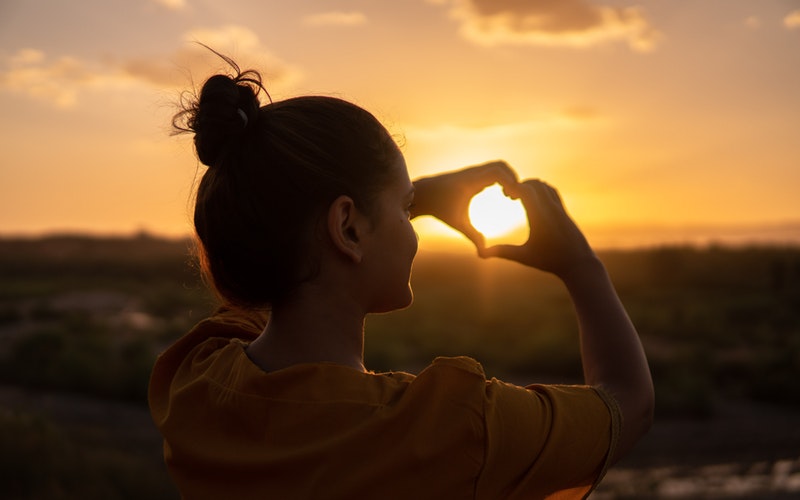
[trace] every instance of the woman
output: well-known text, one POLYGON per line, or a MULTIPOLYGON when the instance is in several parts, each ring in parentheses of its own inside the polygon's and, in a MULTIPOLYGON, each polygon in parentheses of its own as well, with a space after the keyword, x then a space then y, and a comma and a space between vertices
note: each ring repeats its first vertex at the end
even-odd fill
POLYGON ((235 76, 215 75, 204 84, 198 99, 176 118, 180 128, 194 132, 198 159, 208 167, 198 187, 194 219, 204 271, 226 305, 161 354, 153 370, 149 396, 152 415, 165 439, 165 461, 184 498, 315 498, 334 499, 583 498, 594 488, 608 465, 621 458, 650 427, 654 396, 646 360, 637 336, 599 260, 566 213, 555 190, 537 179, 519 183, 509 166, 499 161, 411 182, 402 154, 383 126, 368 112, 348 102, 328 97, 301 97, 259 106, 258 94, 263 89, 257 72, 243 72, 231 61, 235 76), (433 215, 470 237, 483 257, 502 257, 557 275, 567 286, 579 319, 586 386, 517 386, 486 378, 478 362, 468 358, 439 358, 418 374, 369 372, 363 361, 364 316, 404 308, 413 301, 408 279, 418 242, 409 219, 422 215, 433 215), (525 245, 486 247, 467 219, 470 197, 496 182, 524 204, 533 230, 525 245))

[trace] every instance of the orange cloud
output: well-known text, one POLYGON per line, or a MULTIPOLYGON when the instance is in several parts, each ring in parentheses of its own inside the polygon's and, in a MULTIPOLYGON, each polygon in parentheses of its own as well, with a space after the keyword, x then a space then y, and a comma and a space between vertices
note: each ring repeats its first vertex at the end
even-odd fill
POLYGON ((156 3, 171 10, 181 10, 187 7, 188 5, 186 0, 152 0, 156 3))
POLYGON ((786 28, 791 29, 800 28, 800 10, 795 10, 786 16, 783 21, 786 28))
POLYGON ((353 12, 327 12, 314 14, 307 16, 303 19, 304 23, 311 26, 342 26, 346 27, 362 25, 367 22, 367 18, 363 13, 355 11, 353 12))
POLYGON ((269 89, 276 86, 289 86, 302 78, 302 73, 298 68, 273 55, 271 51, 262 44, 258 36, 250 28, 234 25, 229 25, 220 28, 210 29, 196 29, 184 34, 184 43, 168 57, 140 57, 117 62, 124 69, 126 73, 138 79, 160 87, 182 87, 186 85, 188 76, 205 76, 211 71, 224 71, 228 70, 223 61, 198 43, 204 44, 223 54, 231 56, 243 69, 256 68, 262 71, 269 89), (214 64, 219 67, 210 69, 214 64))
POLYGON ((50 58, 43 52, 36 49, 25 48, 1 62, 4 67, 0 72, 0 89, 23 94, 38 100, 49 102, 58 107, 65 108, 71 107, 76 103, 78 94, 82 89, 125 85, 130 84, 130 79, 119 72, 69 56, 50 58))
POLYGON ((747 28, 752 30, 756 30, 760 28, 762 24, 761 19, 756 16, 749 16, 744 20, 744 24, 747 28))
POLYGON ((654 49, 661 36, 645 17, 641 9, 634 7, 623 8, 591 5, 584 0, 561 0, 557 2, 548 0, 431 0, 432 2, 449 6, 449 15, 461 23, 461 35, 474 42, 485 45, 539 45, 585 47, 613 41, 626 41, 634 51, 646 52, 654 49))
POLYGON ((604 118, 603 117, 596 108, 586 105, 576 105, 563 109, 561 112, 561 118, 570 122, 586 122, 604 118))
POLYGON ((170 55, 148 57, 144 56, 121 59, 110 57, 99 60, 87 60, 69 56, 51 57, 39 50, 31 48, 22 49, 10 56, 0 60, 0 90, 24 94, 32 98, 50 103, 63 109, 74 106, 82 92, 100 89, 126 89, 138 85, 160 88, 181 88, 188 84, 192 75, 205 76, 211 71, 228 70, 220 59, 195 42, 201 42, 225 54, 231 55, 244 68, 253 67, 263 69, 268 88, 291 85, 301 78, 301 72, 293 66, 272 55, 261 43, 257 36, 249 29, 237 26, 228 26, 218 29, 198 29, 185 34, 185 42, 170 55))

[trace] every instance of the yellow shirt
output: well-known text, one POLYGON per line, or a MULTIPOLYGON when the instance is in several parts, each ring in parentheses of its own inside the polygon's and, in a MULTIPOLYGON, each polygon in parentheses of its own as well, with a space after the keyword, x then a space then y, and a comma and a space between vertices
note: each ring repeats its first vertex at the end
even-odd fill
POLYGON ((584 498, 602 476, 617 438, 620 420, 617 404, 601 391, 585 386, 515 386, 495 379, 487 380, 479 363, 469 358, 438 358, 417 376, 405 373, 363 373, 345 366, 321 363, 297 365, 267 374, 250 361, 243 348, 262 331, 266 318, 223 312, 201 323, 159 357, 152 374, 149 397, 152 416, 164 437, 165 457, 171 476, 186 499, 493 499, 584 498))

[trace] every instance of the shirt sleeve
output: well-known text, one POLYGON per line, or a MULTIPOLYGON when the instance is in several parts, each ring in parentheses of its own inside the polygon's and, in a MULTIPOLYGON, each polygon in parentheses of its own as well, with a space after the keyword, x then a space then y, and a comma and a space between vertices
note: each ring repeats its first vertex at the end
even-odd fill
POLYGON ((485 462, 476 487, 476 499, 518 498, 577 499, 586 497, 603 476, 618 438, 621 416, 616 402, 602 390, 586 386, 535 385, 524 388, 493 379, 486 382, 485 417, 485 462))

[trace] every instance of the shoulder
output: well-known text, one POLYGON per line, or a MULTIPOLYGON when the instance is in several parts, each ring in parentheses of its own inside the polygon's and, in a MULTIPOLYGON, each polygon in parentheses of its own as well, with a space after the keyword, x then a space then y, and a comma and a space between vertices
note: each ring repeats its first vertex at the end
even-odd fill
POLYGON ((266 326, 269 316, 267 311, 233 309, 234 308, 221 307, 211 316, 197 324, 192 332, 200 332, 209 336, 216 336, 230 338, 240 338, 244 340, 251 340, 258 336, 266 326))
POLYGON ((258 336, 266 325, 268 317, 267 312, 236 310, 222 307, 211 316, 201 321, 191 330, 175 342, 160 355, 158 362, 170 364, 181 361, 193 351, 198 348, 213 345, 226 345, 233 339, 239 339, 245 342, 250 342, 258 336))
POLYGON ((470 375, 474 375, 485 379, 485 373, 482 366, 479 362, 472 358, 464 356, 456 357, 438 357, 421 373, 424 373, 429 370, 447 372, 460 373, 466 376, 470 375))
POLYGON ((220 357, 225 357, 226 353, 231 354, 244 343, 254 340, 266 325, 267 317, 266 313, 254 311, 244 311, 221 308, 211 316, 201 321, 190 331, 175 342, 159 355, 152 370, 149 387, 149 401, 152 409, 161 409, 168 406, 170 389, 179 377, 195 376, 200 372, 207 370, 208 366, 220 357))
POLYGON ((468 357, 438 357, 415 377, 410 387, 419 390, 423 389, 429 392, 442 392, 450 395, 450 399, 457 395, 461 398, 471 398, 477 403, 482 401, 485 395, 486 377, 482 367, 476 360, 468 357))
POLYGON ((560 490, 569 491, 576 498, 583 498, 603 475, 618 439, 620 421, 615 402, 601 390, 587 386, 547 385, 515 386, 494 380, 489 384, 486 416, 487 439, 486 464, 478 488, 484 497, 495 498, 501 485, 517 482, 517 488, 531 497, 544 498, 560 490))

